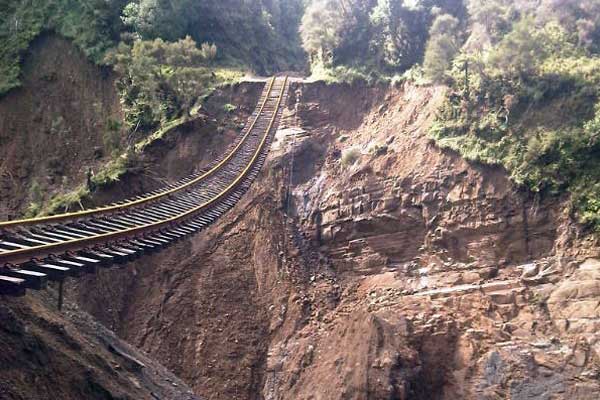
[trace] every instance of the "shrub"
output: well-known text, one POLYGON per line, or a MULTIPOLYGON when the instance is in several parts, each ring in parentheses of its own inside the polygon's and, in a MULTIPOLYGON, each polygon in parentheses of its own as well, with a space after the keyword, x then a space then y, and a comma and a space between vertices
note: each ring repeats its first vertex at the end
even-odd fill
POLYGON ((388 146, 385 144, 382 145, 378 144, 373 144, 369 146, 368 150, 369 154, 376 156, 376 157, 384 155, 388 152, 388 146))
POLYGON ((218 85, 238 79, 243 74, 238 70, 212 69, 207 65, 206 58, 210 56, 213 47, 209 45, 202 50, 198 49, 195 43, 189 36, 176 42, 166 42, 161 39, 149 41, 136 40, 132 45, 121 44, 116 51, 109 53, 107 59, 122 76, 118 83, 118 87, 125 113, 125 121, 130 129, 137 132, 146 132, 175 119, 189 115, 218 85))
POLYGON ((347 167, 349 167, 356 163, 360 157, 361 153, 359 149, 354 147, 346 149, 345 149, 342 154, 341 161, 342 166, 347 167))
POLYGON ((223 109, 226 113, 230 113, 234 112, 237 108, 235 105, 227 103, 228 104, 223 105, 223 109))

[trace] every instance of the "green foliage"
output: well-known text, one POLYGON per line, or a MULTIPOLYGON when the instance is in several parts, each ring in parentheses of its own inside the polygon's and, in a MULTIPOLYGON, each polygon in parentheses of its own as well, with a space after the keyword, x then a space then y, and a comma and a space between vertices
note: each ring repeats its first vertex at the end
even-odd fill
MULTIPOLYGON (((516 183, 529 187, 532 191, 549 194, 571 193, 574 210, 582 221, 591 224, 600 229, 600 143, 598 139, 600 132, 600 59, 577 53, 561 35, 549 35, 542 31, 539 35, 545 35, 541 46, 527 46, 525 52, 551 47, 562 47, 551 53, 546 53, 526 66, 505 68, 501 65, 490 66, 483 64, 482 69, 475 68, 467 91, 457 67, 454 71, 455 85, 442 109, 431 133, 440 146, 454 149, 467 159, 478 162, 503 165, 516 183)), ((513 58, 526 57, 519 54, 515 45, 511 51, 513 58)), ((511 43, 517 43, 512 35, 511 43)))
POLYGON ((208 61, 211 61, 215 59, 217 55, 217 47, 214 43, 210 44, 205 42, 206 43, 202 43, 201 48, 201 54, 202 58, 208 61))
POLYGON ((141 153, 147 146, 156 141, 163 138, 168 132, 172 130, 190 120, 186 117, 182 117, 177 119, 170 121, 164 124, 158 129, 154 132, 135 144, 134 149, 135 153, 141 153))
POLYGON ((29 188, 29 199, 30 199, 32 203, 41 203, 43 198, 42 188, 38 182, 37 180, 33 180, 30 187, 29 188))
POLYGON ((378 79, 374 75, 370 76, 366 73, 364 68, 360 70, 354 67, 340 66, 330 68, 326 67, 322 64, 315 64, 312 68, 312 79, 323 81, 329 84, 340 83, 345 83, 352 84, 359 81, 366 82, 373 82, 378 79))
POLYGON ((103 141, 104 147, 109 153, 113 153, 119 149, 121 144, 122 132, 122 125, 118 120, 109 119, 106 124, 106 129, 102 137, 103 141))
POLYGON ((160 37, 169 40, 175 40, 183 36, 187 27, 183 21, 187 22, 188 18, 184 9, 190 6, 191 1, 143 0, 138 2, 131 2, 124 7, 122 14, 122 19, 125 25, 131 28, 143 38, 148 39, 152 39, 160 37))
POLYGON ((203 1, 185 0, 134 0, 123 9, 123 21, 138 37, 148 41, 158 38, 170 41, 175 41, 189 34, 197 43, 212 43, 224 50, 220 56, 215 53, 215 47, 208 47, 204 50, 207 59, 219 58, 230 65, 247 64, 262 73, 278 69, 297 68, 301 66, 303 56, 299 43, 299 39, 297 30, 304 6, 302 0, 207 0, 203 1))
POLYGON ((459 50, 458 33, 458 29, 459 23, 458 19, 448 14, 442 14, 437 16, 430 30, 430 37, 426 48, 423 69, 426 77, 434 81, 442 81, 446 72, 449 68, 454 57, 459 50))
POLYGON ((594 40, 598 35, 600 0, 564 0, 558 7, 555 0, 542 0, 538 6, 532 7, 533 3, 504 0, 476 1, 468 1, 468 9, 472 23, 471 34, 450 68, 442 72, 449 77, 450 87, 447 98, 430 133, 440 146, 453 149, 469 160, 503 166, 515 182, 541 194, 552 195, 571 193, 573 210, 580 220, 600 230, 600 61, 594 54, 597 50, 594 40))
POLYGON ((312 72, 324 75, 322 70, 343 67, 360 71, 366 71, 366 75, 375 74, 391 76, 409 69, 422 61, 429 32, 429 28, 435 13, 441 12, 464 17, 466 11, 461 0, 426 0, 417 2, 396 0, 314 0, 309 2, 301 24, 300 30, 303 47, 308 54, 312 72))
POLYGON ((107 49, 113 46, 118 38, 121 25, 119 14, 124 0, 30 0, 26 1, 3 1, 0 10, 0 95, 20 85, 20 61, 32 40, 42 32, 51 30, 59 33, 65 37, 73 40, 78 47, 91 59, 96 62, 101 62, 107 49))
POLYGON ((202 49, 198 49, 194 41, 188 36, 176 42, 165 42, 161 38, 150 41, 136 40, 131 46, 121 43, 116 51, 110 54, 107 59, 121 75, 118 85, 125 114, 125 121, 129 128, 136 132, 146 132, 166 122, 189 114, 199 101, 217 86, 226 81, 207 65, 216 54, 216 46, 208 44, 202 49))
POLYGON ((429 22, 429 15, 421 8, 414 8, 396 0, 378 0, 376 5, 371 11, 369 16, 373 32, 370 41, 370 51, 379 67, 385 70, 398 71, 407 69, 421 60, 423 52, 423 46, 427 38, 427 30, 423 29, 429 22))
POLYGON ((589 51, 596 54, 600 52, 600 0, 562 0, 559 5, 555 0, 542 0, 540 6, 537 10, 538 18, 544 21, 548 21, 552 20, 556 21, 570 33, 572 38, 572 42, 589 51))
POLYGON ((20 85, 21 59, 33 39, 44 31, 54 31, 75 42, 92 61, 102 63, 108 50, 116 47, 121 38, 130 44, 132 39, 153 40, 159 38, 169 41, 176 41, 188 35, 202 45, 201 51, 204 59, 232 66, 247 65, 262 73, 268 73, 275 70, 301 68, 304 62, 304 55, 300 45, 298 28, 304 8, 303 0, 209 0, 205 1, 177 0, 35 0, 11 1, 5 0, 0 8, 0 95, 20 85), (224 50, 218 53, 217 48, 224 50))
POLYGON ((369 155, 370 154, 374 156, 377 157, 387 154, 388 150, 388 146, 385 144, 371 144, 368 148, 369 155))
POLYGON ((473 24, 481 26, 482 30, 477 32, 477 36, 474 41, 485 42, 494 44, 498 41, 511 30, 512 22, 517 11, 513 0, 489 0, 485 1, 477 0, 467 0, 468 13, 473 24))
POLYGON ((228 103, 224 105, 223 104, 223 109, 226 113, 230 113, 234 112, 237 108, 235 105, 228 103))
POLYGON ((63 194, 58 195, 52 198, 45 207, 38 209, 35 215, 40 216, 50 215, 77 210, 79 208, 83 208, 82 203, 84 200, 88 199, 90 194, 84 184, 73 191, 63 194))
POLYGON ((102 187, 119 181, 120 177, 136 164, 136 157, 131 153, 126 152, 110 161, 105 167, 92 177, 92 182, 97 187, 102 187))

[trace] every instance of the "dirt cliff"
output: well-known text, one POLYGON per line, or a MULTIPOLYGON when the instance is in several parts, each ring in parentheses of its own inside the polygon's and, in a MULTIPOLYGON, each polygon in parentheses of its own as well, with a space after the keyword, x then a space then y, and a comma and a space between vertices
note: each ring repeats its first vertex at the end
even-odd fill
POLYGON ((31 202, 43 202, 54 194, 71 190, 83 181, 88 167, 97 169, 111 158, 111 136, 120 134, 122 117, 118 96, 114 86, 114 75, 110 70, 95 66, 70 42, 56 35, 47 34, 41 36, 32 43, 23 65, 23 87, 11 91, 0 99, 0 219, 5 220, 22 215, 31 202))
POLYGON ((192 386, 197 394, 212 399, 560 399, 594 399, 600 390, 600 338, 597 333, 599 286, 597 240, 574 222, 565 210, 565 199, 537 197, 513 185, 501 169, 467 163, 455 154, 437 149, 426 134, 443 96, 443 88, 405 85, 396 88, 295 83, 277 140, 262 174, 244 199, 215 226, 155 257, 139 260, 135 265, 78 283, 74 289, 77 302, 121 337, 156 358, 192 386))
POLYGON ((70 305, 61 312, 56 312, 51 305, 55 300, 51 291, 40 295, 31 295, 24 299, 3 298, 0 307, 0 373, 0 399, 7 400, 61 399, 68 400, 118 400, 160 399, 197 400, 196 396, 182 381, 146 355, 118 338, 88 315, 70 305))
MULTIPOLYGON (((0 219, 7 220, 23 216, 32 203, 45 204, 55 195, 67 193, 85 182, 88 167, 97 173, 124 148, 128 139, 126 130, 121 121, 123 117, 118 94, 115 87, 115 75, 110 68, 95 66, 71 42, 55 34, 45 34, 34 40, 26 56, 23 67, 23 86, 0 98, 0 219)), ((83 201, 82 207, 91 207, 116 201, 155 189, 205 166, 227 149, 254 108, 262 86, 260 82, 234 85, 217 90, 209 98, 200 111, 199 116, 168 132, 163 138, 153 141, 135 160, 133 168, 121 182, 114 182, 83 201), (224 109, 225 104, 235 104, 235 110, 224 109)))

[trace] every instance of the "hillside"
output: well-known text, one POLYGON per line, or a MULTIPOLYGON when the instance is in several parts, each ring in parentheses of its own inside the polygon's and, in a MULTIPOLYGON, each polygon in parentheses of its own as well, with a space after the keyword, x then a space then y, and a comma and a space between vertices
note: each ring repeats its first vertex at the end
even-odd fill
POLYGON ((32 0, 0 4, 0 221, 92 209, 90 216, 59 216, 49 222, 21 221, 0 230, 0 276, 14 272, 15 265, 32 269, 83 254, 113 254, 114 265, 64 280, 64 308, 58 311, 59 284, 18 297, 0 294, 0 400, 93 399, 403 400, 596 399, 600 390, 600 171, 598 163, 600 128, 600 0, 206 0, 32 0), (20 251, 26 261, 2 262, 20 251), (50 242, 34 247, 31 238, 50 242), (113 204, 107 212, 94 208, 113 204))

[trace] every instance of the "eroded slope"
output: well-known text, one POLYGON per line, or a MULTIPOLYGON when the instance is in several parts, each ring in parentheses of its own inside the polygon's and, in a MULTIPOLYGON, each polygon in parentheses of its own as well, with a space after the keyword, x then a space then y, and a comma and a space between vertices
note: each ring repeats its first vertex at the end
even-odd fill
POLYGON ((116 275, 112 272, 78 286, 78 302, 126 340, 150 353, 185 379, 201 395, 217 399, 243 398, 290 399, 348 399, 561 398, 591 399, 598 392, 599 346, 597 333, 598 261, 585 259, 597 256, 595 241, 570 220, 560 199, 535 197, 512 185, 501 169, 468 164, 455 154, 437 149, 426 135, 444 93, 442 88, 377 88, 296 84, 279 137, 262 174, 246 197, 217 225, 155 258, 143 260, 116 275), (344 156, 354 147, 352 161, 344 156), (293 197, 286 196, 290 181, 293 197))

